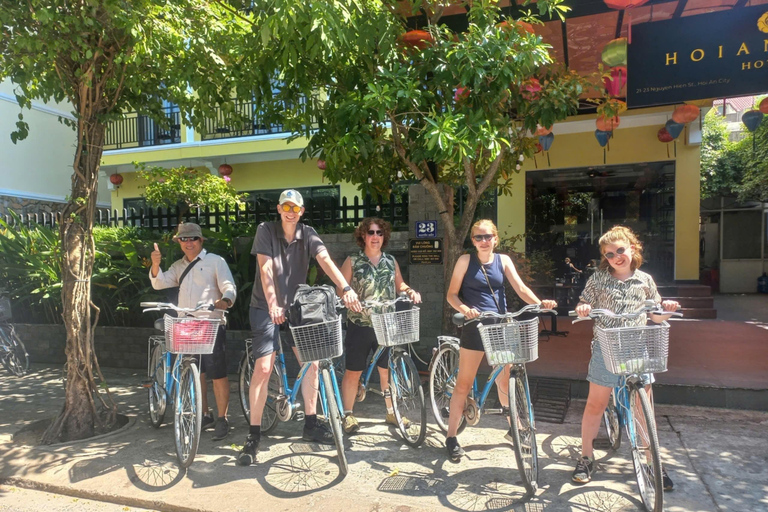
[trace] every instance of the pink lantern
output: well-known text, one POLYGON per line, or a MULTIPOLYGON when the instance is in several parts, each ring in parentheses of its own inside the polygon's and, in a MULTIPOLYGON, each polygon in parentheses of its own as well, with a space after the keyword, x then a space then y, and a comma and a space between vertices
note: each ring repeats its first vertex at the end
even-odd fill
POLYGON ((609 95, 615 97, 620 96, 622 88, 623 88, 627 81, 627 68, 623 66, 618 66, 611 69, 610 77, 605 77, 603 80, 605 88, 609 95))
POLYGON ((521 87, 521 93, 524 99, 531 101, 535 100, 539 98, 539 94, 542 90, 542 86, 537 78, 530 78, 524 82, 521 87))
POLYGON ((325 170, 326 168, 326 161, 321 159, 317 160, 317 167, 321 170, 325 170))

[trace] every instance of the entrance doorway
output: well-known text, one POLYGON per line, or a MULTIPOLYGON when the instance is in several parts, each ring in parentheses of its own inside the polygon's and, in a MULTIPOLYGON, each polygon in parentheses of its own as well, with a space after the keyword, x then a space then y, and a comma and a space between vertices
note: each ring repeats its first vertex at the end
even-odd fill
MULTIPOLYGON (((674 161, 636 164, 554 170, 531 171, 526 173, 526 255, 535 255, 537 261, 549 260, 558 286, 582 287, 588 277, 590 261, 600 261, 598 241, 601 235, 615 225, 625 225, 637 233, 644 247, 643 253, 644 259, 643 270, 651 274, 657 282, 672 282, 674 278, 674 186, 675 180, 674 161), (567 257, 574 267, 566 263, 567 257)), ((574 290, 568 294, 569 304, 578 294, 574 290)))

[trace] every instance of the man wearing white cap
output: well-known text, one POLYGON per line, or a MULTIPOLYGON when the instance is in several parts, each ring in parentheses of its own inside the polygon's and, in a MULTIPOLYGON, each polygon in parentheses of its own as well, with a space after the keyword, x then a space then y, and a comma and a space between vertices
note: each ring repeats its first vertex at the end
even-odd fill
MULTIPOLYGON (((251 253, 257 257, 258 266, 253 287, 249 314, 253 338, 252 349, 255 362, 249 393, 250 405, 250 431, 242 450, 238 456, 238 464, 245 466, 254 463, 260 440, 262 416, 268 393, 268 381, 272 372, 279 341, 278 326, 286 321, 285 312, 292 300, 297 286, 306 282, 310 259, 314 257, 325 272, 343 292, 342 299, 347 307, 357 311, 361 309, 357 296, 330 257, 326 248, 314 229, 299 222, 305 210, 302 196, 297 190, 289 189, 281 193, 277 209, 280 216, 280 221, 261 223, 257 230, 251 253)), ((333 445, 333 436, 326 426, 317 421, 317 411, 318 367, 314 363, 301 383, 305 407, 305 424, 303 432, 303 440, 333 445)), ((293 341, 288 330, 286 338, 290 345, 293 341)))
MULTIPOLYGON (((181 223, 173 240, 178 242, 185 256, 174 262, 165 273, 160 268, 162 256, 156 242, 151 256, 150 281, 155 290, 178 287, 178 306, 184 308, 194 308, 201 302, 212 304, 218 309, 226 309, 232 306, 236 298, 236 288, 232 275, 226 262, 222 257, 209 253, 203 249, 204 239, 200 226, 193 223, 181 223)), ((219 330, 212 355, 200 355, 200 384, 202 404, 204 413, 202 429, 214 428, 213 441, 225 438, 229 432, 227 414, 230 391, 225 354, 225 332, 222 326, 219 330), (206 376, 211 376, 218 415, 215 421, 208 409, 206 376)))

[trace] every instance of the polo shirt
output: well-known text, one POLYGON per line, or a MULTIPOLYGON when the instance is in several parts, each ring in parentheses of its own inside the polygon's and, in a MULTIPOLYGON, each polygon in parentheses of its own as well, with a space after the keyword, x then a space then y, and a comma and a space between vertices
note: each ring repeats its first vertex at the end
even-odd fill
MULTIPOLYGON (((273 279, 276 290, 277 302, 280 307, 287 307, 292 301, 298 285, 306 283, 310 259, 319 255, 326 248, 314 228, 298 222, 294 239, 288 244, 280 221, 262 222, 258 227, 251 252, 253 256, 263 255, 271 258, 273 265, 273 279)), ((268 306, 263 288, 260 269, 257 267, 252 293, 250 306, 257 309, 268 310, 268 306)))

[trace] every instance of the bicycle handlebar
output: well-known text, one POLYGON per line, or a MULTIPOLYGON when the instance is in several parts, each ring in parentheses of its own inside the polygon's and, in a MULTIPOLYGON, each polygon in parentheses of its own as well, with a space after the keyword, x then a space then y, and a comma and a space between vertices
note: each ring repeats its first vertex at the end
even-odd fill
POLYGON ((182 313, 191 314, 203 312, 209 313, 211 312, 220 313, 223 317, 227 312, 227 310, 219 310, 215 309, 213 304, 202 303, 197 305, 195 308, 181 308, 171 303, 161 302, 141 302, 140 307, 145 308, 142 312, 173 310, 182 313))
POLYGON ((514 318, 524 313, 542 314, 554 312, 554 310, 542 308, 540 304, 528 304, 516 312, 508 312, 504 314, 500 314, 493 311, 483 312, 477 317, 467 320, 464 314, 460 313, 455 313, 452 318, 453 323, 458 326, 462 326, 474 321, 479 321, 485 318, 514 318))
POLYGON ((663 315, 668 315, 678 317, 682 317, 683 313, 675 312, 665 311, 661 305, 651 300, 646 300, 641 308, 633 312, 617 314, 610 310, 606 309, 592 309, 588 315, 584 317, 578 317, 576 311, 569 311, 569 316, 576 317, 571 323, 576 323, 597 318, 603 317, 623 319, 629 319, 636 318, 642 315, 650 314, 663 315))
POLYGON ((413 302, 407 295, 405 292, 400 292, 399 296, 394 299, 382 301, 368 300, 370 301, 361 301, 361 305, 362 305, 364 309, 369 309, 373 307, 384 307, 393 305, 398 302, 413 302))

